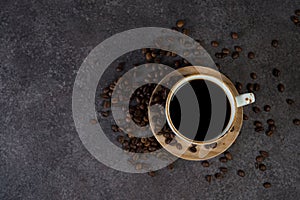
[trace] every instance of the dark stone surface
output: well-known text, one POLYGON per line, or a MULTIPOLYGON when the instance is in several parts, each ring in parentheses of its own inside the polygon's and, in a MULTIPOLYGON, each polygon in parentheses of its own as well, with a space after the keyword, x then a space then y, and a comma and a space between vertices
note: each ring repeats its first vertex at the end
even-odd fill
MULTIPOLYGON (((238 1, 166 1, 160 2, 152 0, 144 1, 129 1, 111 0, 102 1, 90 0, 16 1, 0 0, 0 108, 1 112, 0 123, 0 199, 299 199, 299 126, 293 125, 293 118, 299 118, 300 52, 300 29, 291 22, 290 17, 300 6, 300 1, 252 1, 248 0, 238 1), (254 81, 261 84, 261 90, 256 93, 257 99, 256 105, 262 108, 266 104, 271 105, 271 112, 253 113, 250 105, 244 109, 251 119, 244 122, 241 135, 230 149, 234 160, 222 165, 218 160, 219 157, 210 160, 211 164, 210 168, 203 168, 200 162, 176 160, 174 170, 161 169, 154 178, 144 174, 129 174, 113 170, 98 162, 83 146, 76 132, 72 118, 71 101, 72 87, 78 70, 83 60, 96 45, 112 35, 129 29, 146 26, 167 27, 174 26, 176 19, 186 19, 192 38, 198 39, 211 55, 222 48, 227 47, 232 49, 234 45, 241 45, 244 50, 238 60, 227 58, 219 62, 213 57, 222 67, 222 71, 234 81, 239 81, 245 84, 251 82, 250 73, 256 71, 258 78, 254 81), (261 120, 267 128, 266 121, 270 117, 276 121, 277 129, 271 138, 253 131, 253 120, 261 120), (267 169, 264 173, 255 169, 254 162, 259 150, 269 150, 270 156, 265 162, 267 169), (227 166, 229 170, 222 180, 214 180, 209 185, 205 180, 205 175, 217 173, 219 166, 227 166), (272 76, 274 66, 282 71, 281 75, 278 79, 272 76), (283 83, 286 89, 282 94, 277 91, 277 83, 283 83), (239 33, 240 39, 232 40, 229 33, 233 31, 239 33), (270 45, 273 39, 279 39, 279 47, 275 49, 270 45), (249 51, 255 52, 256 58, 252 60, 246 59, 249 51), (220 41, 220 45, 217 49, 210 46, 212 40, 220 41), (290 106, 284 101, 287 97, 295 100, 295 104, 290 106), (237 175, 237 169, 243 169, 246 175, 242 178, 237 175), (267 181, 273 184, 271 188, 265 189, 262 184, 267 181)), ((113 74, 106 79, 114 79, 113 74)))

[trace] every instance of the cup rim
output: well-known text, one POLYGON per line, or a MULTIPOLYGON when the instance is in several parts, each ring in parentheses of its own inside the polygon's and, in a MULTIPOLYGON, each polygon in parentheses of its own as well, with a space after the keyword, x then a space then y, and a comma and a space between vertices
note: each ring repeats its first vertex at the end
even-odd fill
POLYGON ((184 140, 197 144, 205 144, 214 142, 218 140, 226 134, 232 125, 233 123, 236 112, 236 101, 228 86, 221 80, 215 77, 207 75, 198 74, 195 74, 184 77, 173 85, 168 95, 166 100, 165 113, 167 121, 168 124, 173 132, 179 137, 184 140), (231 109, 230 118, 227 124, 227 125, 220 134, 216 137, 212 139, 203 141, 191 140, 193 139, 188 138, 178 131, 173 124, 171 119, 170 116, 170 103, 172 98, 181 87, 186 83, 192 80, 196 80, 199 79, 210 81, 219 86, 224 92, 229 100, 231 109))

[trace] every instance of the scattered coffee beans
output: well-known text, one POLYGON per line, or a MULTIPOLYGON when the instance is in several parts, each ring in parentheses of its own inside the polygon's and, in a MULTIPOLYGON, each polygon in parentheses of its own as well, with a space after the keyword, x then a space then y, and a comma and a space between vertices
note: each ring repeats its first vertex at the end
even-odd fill
POLYGON ((256 161, 259 163, 263 161, 264 159, 264 157, 260 155, 256 157, 256 161))
POLYGON ((260 113, 261 111, 259 107, 255 106, 254 105, 253 110, 255 113, 260 113))
POLYGON ((185 24, 185 21, 183 20, 178 20, 176 24, 176 25, 178 28, 182 28, 185 24))
POLYGON ((226 163, 228 159, 225 157, 220 157, 219 160, 220 162, 225 163, 226 163))
POLYGON ((228 172, 228 169, 225 167, 221 167, 219 168, 221 172, 226 173, 228 172))
POLYGON ((242 50, 243 49, 239 46, 234 46, 235 51, 237 52, 241 52, 242 50))
POLYGON ((261 150, 260 152, 259 150, 260 155, 264 157, 265 158, 269 157, 269 153, 266 151, 261 150))
POLYGON ((267 105, 264 106, 264 111, 269 112, 270 112, 271 108, 271 106, 267 105))
POLYGON ((257 74, 253 72, 250 74, 251 79, 252 78, 253 79, 257 79, 257 74))
POLYGON ((300 126, 300 120, 299 119, 295 119, 294 118, 293 123, 298 126, 299 124, 300 126))
POLYGON ((259 164, 259 168, 261 171, 265 171, 266 170, 266 166, 263 164, 259 164))
POLYGON ((236 32, 232 32, 231 35, 232 39, 238 39, 238 34, 236 32))
POLYGON ((273 119, 268 119, 267 122, 269 125, 274 125, 274 123, 275 123, 273 119))
POLYGON ((201 163, 203 167, 209 167, 209 165, 210 165, 208 161, 202 161, 202 163, 201 163))
POLYGON ((285 89, 284 85, 280 83, 281 84, 278 84, 277 88, 279 92, 283 92, 285 89))
POLYGON ((291 105, 294 104, 294 100, 290 99, 286 99, 287 104, 291 105))
POLYGON ((223 175, 222 174, 218 172, 219 173, 215 173, 215 178, 218 179, 222 179, 223 177, 223 175))
POLYGON ((275 68, 274 68, 272 72, 272 73, 275 77, 279 77, 280 73, 281 73, 279 69, 275 68))
POLYGON ((244 177, 245 176, 245 172, 242 170, 238 170, 237 173, 240 177, 244 177))
POLYGON ((255 54, 253 52, 249 52, 248 55, 249 60, 250 59, 254 59, 255 58, 255 54))
POLYGON ((220 46, 218 45, 220 44, 216 41, 212 41, 211 44, 211 46, 216 47, 220 46))
POLYGON ((266 188, 270 188, 271 187, 271 183, 267 182, 266 182, 262 185, 266 188))
POLYGON ((232 58, 235 59, 237 59, 239 57, 239 53, 235 51, 232 53, 232 58))
POLYGON ((278 47, 278 40, 272 40, 271 45, 276 48, 278 47))
POLYGON ((228 160, 232 160, 233 158, 231 153, 229 152, 225 152, 224 155, 227 159, 228 160))
POLYGON ((248 120, 249 119, 247 115, 245 114, 243 114, 243 120, 248 120))
POLYGON ((205 178, 206 181, 210 183, 212 179, 212 175, 206 175, 205 178))

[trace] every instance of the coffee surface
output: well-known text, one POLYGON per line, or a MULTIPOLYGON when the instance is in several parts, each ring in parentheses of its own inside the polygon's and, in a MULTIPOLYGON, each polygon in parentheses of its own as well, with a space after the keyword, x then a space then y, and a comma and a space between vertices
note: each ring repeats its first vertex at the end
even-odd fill
POLYGON ((214 139, 220 136, 222 132, 226 127, 230 119, 231 109, 228 98, 222 88, 215 83, 207 80, 198 79, 196 80, 191 80, 183 85, 176 91, 171 99, 169 110, 171 120, 174 126, 181 134, 190 139, 198 141, 205 141, 214 139))

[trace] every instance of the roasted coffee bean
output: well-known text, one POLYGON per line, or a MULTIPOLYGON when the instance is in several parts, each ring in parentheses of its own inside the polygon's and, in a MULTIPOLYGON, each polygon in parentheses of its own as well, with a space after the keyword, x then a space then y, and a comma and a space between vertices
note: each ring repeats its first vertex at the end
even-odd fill
POLYGON ((228 48, 223 48, 222 51, 223 54, 228 55, 230 52, 228 48))
POLYGON ((103 108, 107 109, 108 108, 110 107, 110 102, 108 101, 103 101, 103 108))
POLYGON ((203 167, 209 167, 209 165, 210 165, 208 161, 202 161, 202 163, 201 163, 203 167))
POLYGON ((241 92, 243 86, 242 83, 238 82, 236 82, 236 90, 237 88, 238 92, 241 92))
POLYGON ((173 170, 174 168, 174 167, 173 163, 170 164, 166 167, 170 170, 173 170))
POLYGON ((150 52, 146 53, 146 59, 147 61, 151 61, 152 60, 152 56, 150 52))
POLYGON ((216 52, 215 57, 219 59, 223 58, 223 54, 221 53, 217 53, 216 52))
POLYGON ((101 111, 101 115, 104 117, 108 117, 109 113, 109 111, 101 111))
POLYGON ((295 13, 294 11, 295 15, 300 16, 300 9, 296 9, 298 10, 295 10, 295 13))
POLYGON ((222 174, 218 172, 219 173, 215 173, 215 178, 218 179, 222 179, 223 177, 223 175, 222 174))
POLYGON ((123 62, 121 63, 119 63, 116 69, 117 72, 119 72, 123 71, 125 63, 123 62))
POLYGON ((172 141, 172 139, 170 138, 166 138, 165 141, 166 144, 170 144, 172 141))
POLYGON ((248 83, 246 87, 248 88, 246 89, 250 92, 253 92, 254 90, 254 84, 248 83))
POLYGON ((228 172, 228 169, 225 167, 221 167, 219 168, 221 172, 226 173, 228 172))
POLYGON ((255 132, 260 132, 264 130, 264 128, 262 127, 256 127, 255 130, 255 132))
POLYGON ((270 112, 271 108, 271 106, 267 105, 264 106, 264 111, 269 112, 270 112))
POLYGON ((116 125, 112 125, 111 128, 113 131, 114 132, 118 132, 119 131, 119 127, 116 125))
POLYGON ((259 164, 259 168, 261 171, 265 171, 266 170, 266 166, 263 164, 259 164))
POLYGON ((261 111, 259 107, 255 106, 254 105, 253 110, 255 113, 260 113, 261 111))
POLYGON ((232 39, 238 39, 238 34, 235 32, 231 32, 231 35, 232 39))
POLYGON ((281 71, 279 69, 275 68, 274 68, 272 72, 273 76, 278 77, 280 76, 281 71))
POLYGON ((253 52, 249 52, 248 55, 249 60, 250 59, 254 59, 255 58, 255 54, 253 52))
POLYGON ((146 54, 148 51, 148 49, 147 48, 143 48, 142 50, 142 54, 146 54))
POLYGON ((234 51, 231 56, 232 56, 233 59, 237 59, 239 57, 239 53, 235 51, 234 51))
POLYGON ((284 85, 280 83, 281 84, 278 84, 277 88, 279 92, 283 92, 285 89, 284 85))
POLYGON ((179 151, 180 150, 182 149, 182 145, 180 143, 176 143, 176 147, 179 151))
POLYGON ((244 177, 245 176, 245 172, 242 170, 238 170, 237 173, 240 177, 244 177))
POLYGON ((268 128, 270 129, 268 130, 275 131, 276 130, 276 126, 274 124, 270 124, 268 128))
POLYGON ((186 35, 189 35, 190 34, 190 30, 185 28, 183 28, 182 33, 186 35))
POLYGON ((234 46, 235 51, 237 52, 241 52, 242 50, 243 49, 239 46, 234 46))
POLYGON ((264 183, 263 184, 264 188, 270 188, 271 187, 271 183, 267 182, 266 182, 264 183))
POLYGON ((152 177, 154 177, 156 175, 155 171, 151 171, 147 173, 149 174, 148 175, 152 177))
POLYGON ((260 84, 256 83, 254 85, 254 89, 253 87, 254 91, 259 91, 260 89, 260 84))
POLYGON ((218 45, 220 44, 216 41, 212 41, 211 44, 211 46, 216 47, 220 46, 218 45))
POLYGON ((278 40, 272 40, 271 45, 276 48, 278 47, 278 40))
POLYGON ((268 119, 267 122, 269 125, 274 125, 275 121, 272 119, 268 119))
POLYGON ((291 20, 296 24, 299 23, 299 18, 296 16, 291 16, 291 20))
POLYGON ((226 163, 228 159, 225 157, 220 157, 219 160, 220 162, 225 163, 226 163))
POLYGON ((260 155, 256 157, 256 161, 259 163, 263 161, 264 159, 264 157, 260 155))
POLYGON ((296 126, 300 125, 300 120, 298 119, 294 119, 293 121, 294 125, 298 125, 296 126))
POLYGON ((189 146, 189 151, 193 153, 197 152, 197 148, 195 146, 191 146, 190 148, 189 146))
POLYGON ((273 135, 273 131, 271 130, 267 130, 266 133, 267 136, 272 136, 273 135))
POLYGON ((119 136, 118 135, 117 140, 120 144, 123 144, 125 139, 124 136, 119 136))
POLYGON ((212 179, 212 175, 206 175, 205 178, 206 181, 210 183, 212 179))
POLYGON ((232 160, 233 158, 231 153, 229 152, 225 152, 224 155, 227 159, 228 160, 232 160))
POLYGON ((257 79, 257 74, 253 72, 250 74, 251 79, 252 78, 253 79, 257 79))
POLYGON ((243 114, 243 120, 248 120, 249 119, 247 115, 245 114, 243 114))
POLYGON ((254 121, 254 125, 257 127, 262 127, 262 123, 259 121, 254 121))
POLYGON ((178 20, 176 24, 176 25, 178 28, 182 28, 185 24, 185 21, 183 20, 178 20))
POLYGON ((261 150, 260 152, 259 150, 260 155, 264 157, 265 158, 269 157, 269 153, 266 151, 261 150))
POLYGON ((290 99, 286 99, 287 104, 291 105, 294 104, 294 100, 290 99))

